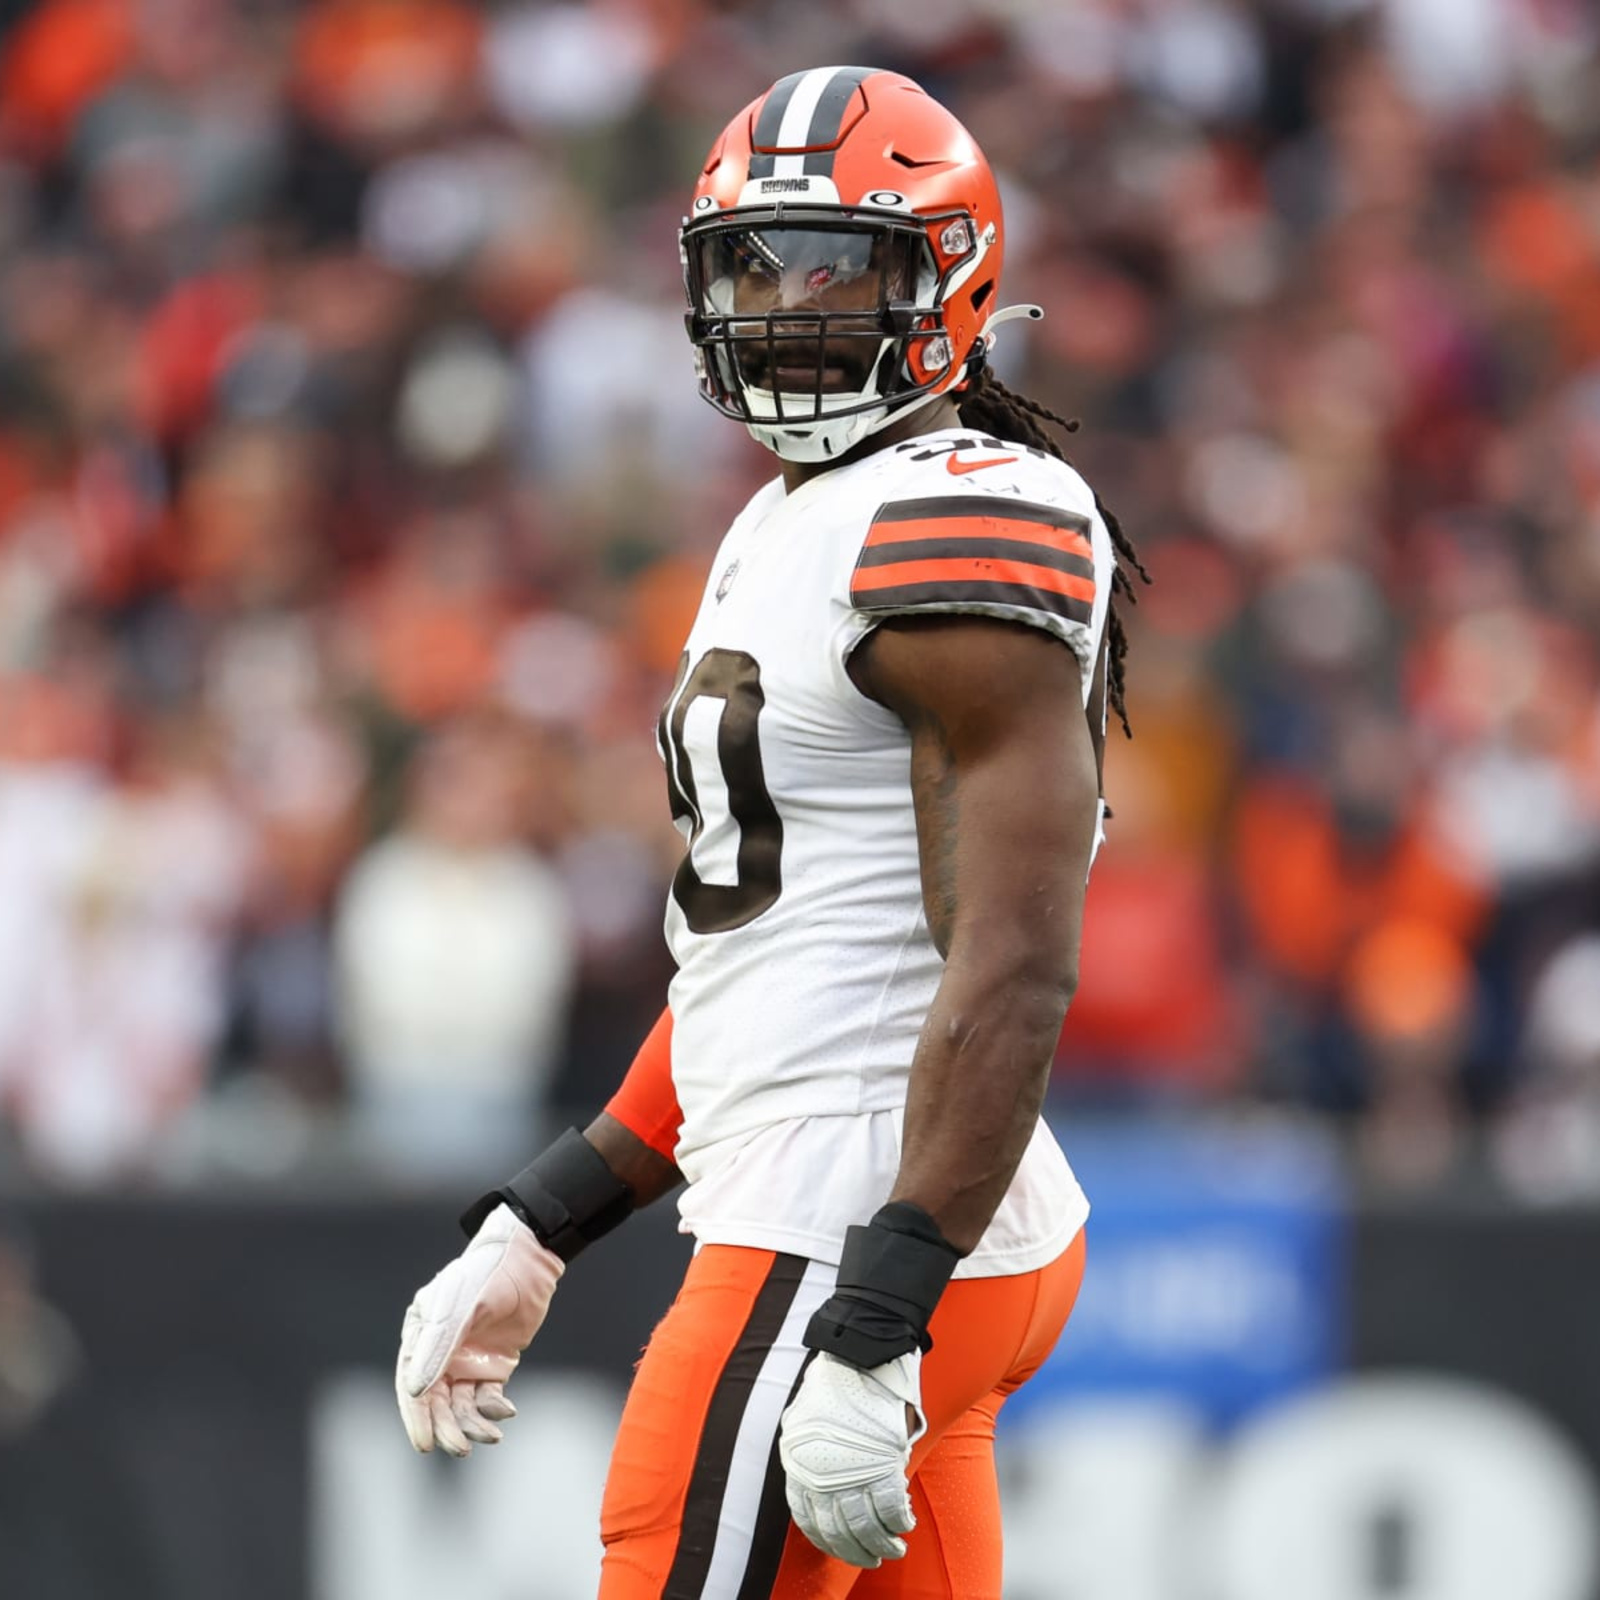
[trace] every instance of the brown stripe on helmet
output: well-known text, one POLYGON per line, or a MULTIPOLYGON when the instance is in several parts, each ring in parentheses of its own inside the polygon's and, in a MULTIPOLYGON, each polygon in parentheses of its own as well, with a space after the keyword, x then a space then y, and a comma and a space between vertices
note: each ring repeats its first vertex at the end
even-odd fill
POLYGON ((778 139, 783 119, 793 95, 799 84, 809 73, 804 69, 787 75, 771 88, 762 104, 752 135, 752 147, 759 152, 771 152, 778 149, 778 139))
POLYGON ((818 100, 805 138, 805 148, 809 151, 804 164, 805 174, 831 176, 834 163, 834 152, 840 140, 845 115, 861 83, 878 69, 852 66, 838 69, 818 100))

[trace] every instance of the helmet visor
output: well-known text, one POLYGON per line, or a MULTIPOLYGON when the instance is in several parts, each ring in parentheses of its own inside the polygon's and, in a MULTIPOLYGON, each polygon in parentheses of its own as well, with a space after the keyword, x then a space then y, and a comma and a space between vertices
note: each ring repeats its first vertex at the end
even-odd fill
POLYGON ((889 299, 906 299, 910 292, 909 253, 901 237, 877 231, 808 229, 776 226, 761 228, 736 228, 703 239, 705 280, 721 310, 735 314, 764 314, 782 310, 854 312, 877 312, 889 299))
POLYGON ((769 222, 764 225, 715 224, 694 230, 685 238, 693 336, 704 352, 712 388, 730 399, 751 390, 770 397, 780 416, 796 418, 836 411, 843 400, 883 399, 896 382, 895 363, 885 359, 893 340, 907 330, 927 245, 919 229, 867 225, 828 227, 769 222))

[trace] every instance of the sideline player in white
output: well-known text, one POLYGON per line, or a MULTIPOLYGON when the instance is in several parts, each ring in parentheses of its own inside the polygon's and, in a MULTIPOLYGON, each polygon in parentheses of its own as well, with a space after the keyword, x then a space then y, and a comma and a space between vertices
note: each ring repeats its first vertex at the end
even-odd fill
POLYGON ((672 808, 688 843, 666 914, 677 969, 668 1008, 606 1112, 467 1212, 468 1248, 419 1293, 405 1317, 396 1388, 412 1444, 464 1456, 513 1413, 502 1389, 576 1252, 684 1179, 681 1214, 698 1247, 678 1297, 651 1339, 630 1393, 604 1494, 602 1600, 999 1598, 1001 1558, 992 1433, 1001 1404, 1044 1360, 1069 1315, 1081 1274, 1086 1201, 1039 1113, 1057 1035, 1076 982, 1085 881, 1099 836, 1105 706, 1121 711, 1123 637, 1110 602, 1139 564, 1131 546, 1040 424, 1061 419, 1003 389, 987 366, 997 311, 1004 234, 997 189, 984 158, 957 120, 903 76, 843 66, 787 76, 730 122, 703 168, 681 239, 703 395, 779 457, 782 472, 737 517, 716 559, 658 730, 672 808))

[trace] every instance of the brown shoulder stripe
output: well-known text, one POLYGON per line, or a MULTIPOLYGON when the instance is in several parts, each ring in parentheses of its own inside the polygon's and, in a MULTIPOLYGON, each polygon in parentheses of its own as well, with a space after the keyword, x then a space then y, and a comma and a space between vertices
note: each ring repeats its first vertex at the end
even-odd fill
POLYGON ((1026 610, 1053 615, 1087 626, 1092 622, 1092 601, 1022 581, 1008 581, 998 576, 988 578, 961 580, 947 578, 935 583, 889 582, 868 590, 852 590, 852 602, 859 611, 970 610, 980 605, 1013 610, 1026 610))

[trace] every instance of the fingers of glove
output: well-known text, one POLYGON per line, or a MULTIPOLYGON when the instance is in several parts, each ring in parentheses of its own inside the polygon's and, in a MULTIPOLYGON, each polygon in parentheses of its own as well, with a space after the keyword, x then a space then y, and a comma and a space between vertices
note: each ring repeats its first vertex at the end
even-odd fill
POLYGON ((786 1495, 794 1522, 810 1543, 823 1552, 859 1567, 873 1568, 879 1565, 879 1559, 861 1545, 838 1517, 831 1494, 811 1492, 791 1479, 786 1479, 786 1495))
POLYGON ((517 1407, 505 1396, 501 1381, 480 1381, 477 1385, 477 1408, 480 1416, 495 1422, 505 1421, 517 1416, 517 1407))
POLYGON ((396 1398, 409 1441, 416 1451, 426 1453, 432 1451, 434 1439, 431 1417, 426 1397, 419 1397, 411 1391, 407 1377, 407 1368, 420 1324, 420 1314, 414 1301, 405 1316, 395 1375, 396 1398))
POLYGON ((443 1386, 436 1386, 427 1392, 425 1398, 428 1406, 434 1439, 437 1445, 452 1456, 463 1457, 470 1455, 472 1446, 453 1414, 449 1396, 443 1386))
POLYGON ((842 1504, 843 1496, 824 1493, 809 1496, 816 1532, 807 1536, 824 1551, 854 1566, 865 1568, 876 1568, 882 1559, 857 1537, 843 1514, 842 1504))
POLYGON ((397 1384, 397 1397, 404 1427, 410 1443, 415 1450, 421 1453, 430 1453, 434 1446, 434 1434, 430 1407, 426 1396, 418 1397, 412 1396, 397 1384))
POLYGON ((397 1394, 414 1394, 409 1382, 409 1369, 414 1362, 421 1329, 421 1313, 415 1298, 407 1308, 403 1321, 401 1338, 396 1362, 395 1379, 397 1394))
POLYGON ((886 1526, 877 1505, 873 1486, 839 1496, 837 1502, 840 1517, 855 1540, 874 1557, 880 1559, 898 1559, 906 1553, 906 1544, 886 1526))
POLYGON ((903 1477, 888 1477, 869 1487, 868 1491, 876 1516, 883 1527, 891 1534, 903 1534, 912 1531, 916 1526, 909 1488, 903 1477))
MULTIPOLYGON (((838 1538, 830 1521, 826 1523, 823 1508, 824 1497, 813 1493, 789 1478, 786 1482, 786 1496, 793 1521, 808 1541, 826 1555, 838 1555, 842 1559, 851 1560, 851 1556, 837 1548, 838 1538)), ((852 1564, 877 1565, 876 1560, 861 1549, 852 1564)))
POLYGON ((477 1384, 472 1381, 455 1381, 450 1386, 450 1403, 452 1412, 465 1438, 475 1443, 494 1444, 501 1442, 503 1434, 493 1421, 482 1415, 478 1407, 477 1384))

